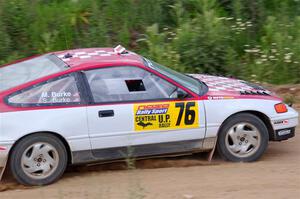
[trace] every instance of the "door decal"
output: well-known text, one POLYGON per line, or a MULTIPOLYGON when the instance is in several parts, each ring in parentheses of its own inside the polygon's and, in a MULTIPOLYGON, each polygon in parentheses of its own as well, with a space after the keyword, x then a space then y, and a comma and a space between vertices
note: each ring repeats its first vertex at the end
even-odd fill
POLYGON ((198 114, 199 110, 197 101, 179 101, 175 102, 164 102, 156 103, 134 104, 134 121, 135 131, 158 130, 165 130, 183 128, 195 128, 199 127, 199 121, 198 114))

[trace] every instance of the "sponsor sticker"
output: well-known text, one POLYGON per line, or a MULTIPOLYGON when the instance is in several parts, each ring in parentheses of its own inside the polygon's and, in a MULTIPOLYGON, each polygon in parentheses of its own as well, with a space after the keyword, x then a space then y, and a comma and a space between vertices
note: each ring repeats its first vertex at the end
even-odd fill
POLYGON ((234 97, 230 96, 208 96, 208 99, 211 100, 223 100, 230 99, 234 99, 234 97))
POLYGON ((278 135, 281 136, 286 135, 291 133, 291 130, 289 129, 285 130, 282 130, 278 132, 278 135))
POLYGON ((135 114, 134 121, 135 131, 158 130, 164 130, 182 128, 195 128, 199 127, 198 107, 198 103, 195 101, 180 101, 178 102, 165 102, 157 103, 135 104, 134 107, 134 116, 135 114))
POLYGON ((280 121, 275 121, 274 123, 275 125, 279 125, 283 124, 284 125, 288 125, 289 123, 289 121, 287 120, 278 120, 280 121))

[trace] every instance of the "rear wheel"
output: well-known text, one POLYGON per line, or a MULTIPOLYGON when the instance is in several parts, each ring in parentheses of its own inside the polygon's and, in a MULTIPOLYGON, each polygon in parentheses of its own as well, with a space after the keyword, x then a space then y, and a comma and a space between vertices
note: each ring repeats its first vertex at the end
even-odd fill
POLYGON ((233 116, 225 121, 225 123, 223 124, 219 133, 217 146, 219 154, 225 159, 236 162, 248 162, 255 161, 261 157, 265 151, 268 145, 269 136, 268 131, 265 125, 259 118, 254 115, 246 113, 242 113, 233 116))
POLYGON ((65 147, 61 140, 54 135, 41 133, 42 134, 36 134, 30 135, 24 138, 17 143, 12 152, 10 158, 10 166, 12 173, 18 182, 25 185, 43 185, 50 184, 54 182, 59 179, 64 172, 66 168, 67 164, 67 152, 65 147))

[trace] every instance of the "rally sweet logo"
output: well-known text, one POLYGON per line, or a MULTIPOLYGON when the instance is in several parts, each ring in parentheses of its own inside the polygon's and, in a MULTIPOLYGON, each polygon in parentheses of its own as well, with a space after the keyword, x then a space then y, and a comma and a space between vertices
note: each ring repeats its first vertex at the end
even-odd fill
POLYGON ((149 126, 153 126, 155 124, 153 123, 158 123, 159 128, 169 127, 170 125, 170 115, 168 114, 169 104, 156 104, 154 105, 139 105, 137 108, 135 116, 136 125, 137 125, 143 128, 144 129, 149 126))
POLYGON ((162 103, 142 104, 138 104, 134 105, 134 125, 136 131, 157 130, 163 130, 181 128, 194 128, 199 126, 198 117, 198 107, 197 103, 193 101, 194 102, 170 102, 162 103))

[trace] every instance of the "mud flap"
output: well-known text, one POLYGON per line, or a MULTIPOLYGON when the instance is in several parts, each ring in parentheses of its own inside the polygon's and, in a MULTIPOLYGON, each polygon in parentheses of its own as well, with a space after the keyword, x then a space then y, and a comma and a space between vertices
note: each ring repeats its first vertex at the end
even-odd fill
POLYGON ((5 167, 0 167, 0 181, 1 181, 5 172, 6 166, 7 164, 7 160, 4 166, 5 167))
MULTIPOLYGON (((210 163, 211 162, 216 148, 217 141, 216 140, 214 143, 213 149, 208 153, 207 159, 210 163)), ((217 140, 217 138, 215 139, 217 140)))

